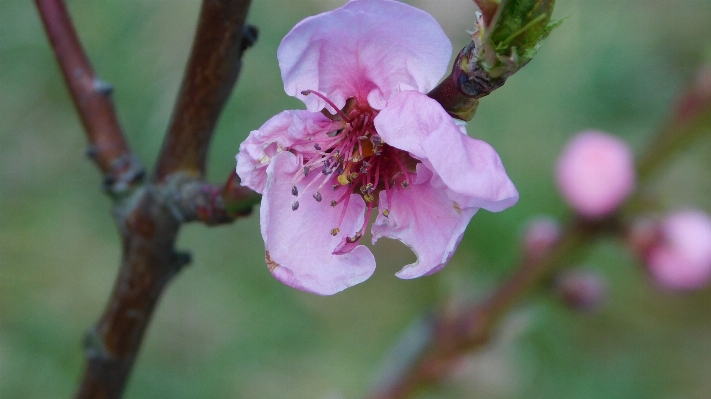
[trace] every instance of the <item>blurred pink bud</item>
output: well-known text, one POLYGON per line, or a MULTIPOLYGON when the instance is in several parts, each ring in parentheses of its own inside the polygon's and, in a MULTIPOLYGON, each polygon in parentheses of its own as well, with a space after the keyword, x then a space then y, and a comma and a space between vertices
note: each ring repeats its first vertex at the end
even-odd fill
POLYGON ((608 287, 607 282, 604 277, 595 271, 582 269, 573 269, 560 274, 555 281, 555 290, 566 305, 576 310, 583 311, 593 311, 598 310, 605 301, 607 297, 608 287))
POLYGON ((566 146, 558 160, 556 168, 556 178, 558 187, 565 200, 582 216, 593 219, 605 217, 616 209, 634 189, 635 183, 635 173, 633 161, 633 155, 627 144, 621 139, 599 131, 590 130, 579 133, 566 146))
POLYGON ((555 220, 548 217, 540 216, 528 222, 523 235, 523 249, 526 256, 536 258, 542 256, 551 246, 557 242, 560 236, 560 224, 555 220))
POLYGON ((663 219, 658 227, 658 231, 655 241, 645 250, 645 258, 649 271, 654 279, 662 286, 673 289, 692 289, 699 288, 709 283, 711 279, 711 218, 703 212, 695 210, 688 210, 674 213, 663 219))

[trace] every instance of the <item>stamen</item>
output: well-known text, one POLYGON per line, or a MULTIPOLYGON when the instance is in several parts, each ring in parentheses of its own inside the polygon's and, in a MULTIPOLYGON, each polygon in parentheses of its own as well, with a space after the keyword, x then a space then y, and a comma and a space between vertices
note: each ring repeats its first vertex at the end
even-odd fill
POLYGON ((359 232, 353 237, 348 237, 347 240, 348 243, 353 243, 359 240, 362 236, 363 235, 359 232))
POLYGON ((307 177, 309 172, 309 168, 306 166, 304 166, 303 171, 305 177, 307 177))
POLYGON ((292 186, 291 192, 293 196, 298 196, 298 190, 296 186, 294 186, 296 185, 292 186))
POLYGON ((330 233, 331 233, 332 236, 336 236, 340 231, 340 229, 338 228, 333 228, 330 233))
POLYGON ((352 123, 352 120, 347 117, 337 106, 326 97, 320 93, 315 91, 309 90, 305 90, 301 92, 302 95, 307 96, 310 94, 313 94, 324 100, 325 102, 329 104, 342 119, 348 123, 352 123))
POLYGON ((318 202, 321 202, 322 200, 322 195, 318 191, 313 195, 314 199, 318 202))
POLYGON ((299 207, 299 203, 300 202, 296 201, 292 204, 292 211, 296 211, 299 207))
POLYGON ((314 148, 319 151, 321 150, 321 146, 320 148, 319 144, 314 144, 314 148))
POLYGON ((332 200, 330 204, 333 207, 337 206, 337 204, 338 204, 336 200, 332 200))

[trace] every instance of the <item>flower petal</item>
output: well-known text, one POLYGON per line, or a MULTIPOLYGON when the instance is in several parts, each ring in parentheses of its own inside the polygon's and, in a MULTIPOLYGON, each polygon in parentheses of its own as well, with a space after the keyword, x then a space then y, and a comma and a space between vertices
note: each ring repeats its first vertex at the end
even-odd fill
POLYGON ((460 128, 446 112, 439 103, 423 94, 412 91, 398 93, 374 119, 376 129, 386 144, 408 152, 420 160, 434 172, 433 184, 437 185, 438 178, 452 193, 451 198, 460 202, 461 206, 482 208, 495 212, 508 208, 518 201, 518 192, 508 177, 496 151, 486 143, 463 134, 460 128))
POLYGON ((478 208, 462 208, 450 199, 444 191, 436 189, 428 183, 413 184, 404 189, 401 188, 387 192, 381 190, 379 204, 386 204, 388 200, 387 195, 392 194, 390 201, 389 216, 385 217, 381 211, 372 228, 373 242, 382 237, 398 239, 411 248, 418 258, 415 263, 407 265, 396 274, 399 278, 409 279, 431 274, 441 270, 450 259, 460 241, 468 223, 478 208))
POLYGON ((236 156, 237 164, 236 170, 241 180, 241 184, 254 190, 259 193, 263 193, 267 178, 266 168, 275 155, 299 141, 304 140, 318 133, 327 133, 334 130, 333 122, 322 114, 299 110, 288 110, 280 113, 271 118, 258 129, 251 132, 245 141, 241 143, 239 152, 236 156))
MULTIPOLYGON (((329 204, 331 200, 337 200, 338 194, 329 188, 321 192, 323 201, 318 202, 307 192, 303 193, 298 209, 293 212, 292 205, 296 198, 291 193, 292 179, 301 165, 299 158, 285 150, 275 156, 267 169, 267 180, 262 201, 260 217, 261 231, 265 243, 267 264, 273 275, 282 282, 295 288, 321 295, 330 295, 363 281, 373 274, 375 267, 375 258, 367 247, 360 245, 348 253, 341 255, 332 255, 333 251, 340 242, 344 234, 352 235, 363 226, 365 203, 359 195, 351 195, 347 211, 340 227, 341 232, 335 237, 330 234, 331 229, 337 226, 344 204, 332 208, 329 204)), ((305 184, 323 174, 313 172, 309 177, 300 181, 305 184)))
POLYGON ((352 0, 341 8, 305 19, 295 26, 281 42, 277 54, 286 93, 302 100, 310 111, 319 111, 325 107, 325 102, 316 96, 304 96, 300 93, 305 90, 314 90, 326 95, 340 108, 344 106, 347 99, 353 96, 362 103, 368 102, 372 108, 381 109, 389 98, 401 90, 415 90, 426 92, 432 89, 447 70, 452 49, 451 44, 442 29, 433 17, 423 11, 397 1, 383 0, 352 0))

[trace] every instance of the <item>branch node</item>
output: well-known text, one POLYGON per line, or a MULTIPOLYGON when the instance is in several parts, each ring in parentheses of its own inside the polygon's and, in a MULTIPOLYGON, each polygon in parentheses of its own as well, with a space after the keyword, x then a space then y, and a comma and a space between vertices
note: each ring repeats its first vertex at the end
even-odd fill
POLYGON ((100 94, 106 97, 110 97, 113 93, 114 87, 109 83, 98 78, 95 78, 93 82, 94 90, 100 94))
POLYGON ((242 39, 240 47, 240 51, 243 52, 248 49, 252 47, 256 42, 258 38, 259 34, 258 28, 254 25, 249 24, 244 27, 242 39))
MULTIPOLYGON (((134 187, 141 184, 145 176, 145 170, 140 162, 134 155, 129 153, 113 160, 111 164, 110 171, 104 176, 104 180, 102 184, 104 191, 115 197, 119 197, 123 196, 134 187)), ((88 149, 87 154, 90 157, 97 152, 97 148, 93 146, 88 149)))
POLYGON ((100 336, 94 327, 92 327, 84 335, 82 344, 86 352, 87 357, 94 359, 105 361, 110 360, 111 357, 100 336))
POLYGON ((176 273, 192 263, 192 256, 190 252, 184 251, 177 251, 173 253, 173 261, 175 265, 174 269, 176 273))

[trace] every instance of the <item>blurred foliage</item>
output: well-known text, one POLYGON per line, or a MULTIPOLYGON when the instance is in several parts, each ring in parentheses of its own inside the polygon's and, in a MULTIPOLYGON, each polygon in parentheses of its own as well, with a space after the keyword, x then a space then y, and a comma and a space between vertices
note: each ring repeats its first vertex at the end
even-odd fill
MULTIPOLYGON (((257 215, 225 227, 189 226, 182 231, 179 247, 193 251, 193 264, 169 287, 153 321, 127 391, 126 398, 352 398, 364 394, 390 344, 422 313, 456 295, 467 298, 480 297, 508 273, 517 256, 519 230, 527 219, 541 212, 564 218, 567 212, 552 184, 551 171, 557 153, 572 133, 589 128, 605 129, 626 139, 639 151, 665 116, 676 93, 691 77, 711 44, 711 1, 664 2, 559 0, 554 18, 568 18, 551 35, 533 61, 483 102, 468 131, 496 147, 522 196, 518 205, 500 214, 480 213, 474 218, 453 260, 440 274, 411 281, 399 281, 392 273, 415 258, 402 244, 384 240, 374 247, 379 267, 372 279, 333 297, 317 297, 288 288, 272 278, 265 267, 257 215)), ((0 398, 67 398, 73 393, 82 367, 80 337, 99 315, 109 294, 119 259, 118 237, 95 168, 83 155, 87 144, 31 1, 2 0, 0 6, 0 398)), ((608 240, 582 261, 603 271, 611 283, 609 303, 599 314, 581 315, 566 310, 544 289, 513 311, 490 346, 464 360, 455 374, 440 389, 422 393, 421 398, 711 398, 711 289, 684 296, 658 292, 620 243, 608 240)), ((194 1, 85 0, 68 2, 78 30, 99 75, 116 86, 115 99, 123 125, 138 156, 150 167, 158 151, 189 49, 200 3, 194 1)), ((222 182, 234 164, 234 155, 246 135, 279 110, 303 107, 284 94, 275 55, 280 38, 300 19, 339 5, 342 1, 301 1, 255 0, 249 20, 260 28, 260 41, 246 56, 242 77, 219 125, 212 151, 210 178, 222 182)), ((696 206, 711 211, 711 140, 705 139, 680 157, 656 179, 652 191, 666 207, 696 206)), ((459 50, 470 40, 465 30, 474 28, 474 5, 466 0, 411 1, 434 14, 459 50)))

